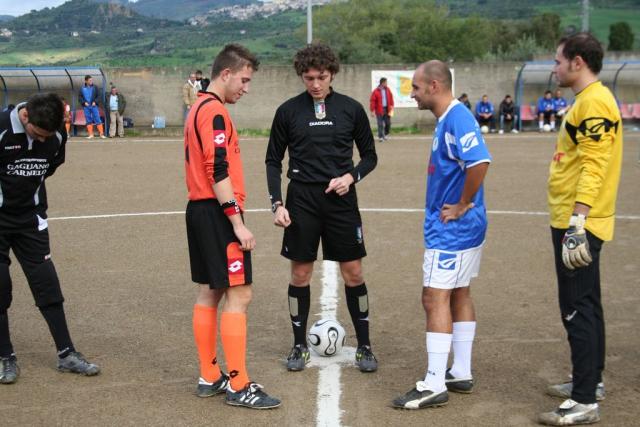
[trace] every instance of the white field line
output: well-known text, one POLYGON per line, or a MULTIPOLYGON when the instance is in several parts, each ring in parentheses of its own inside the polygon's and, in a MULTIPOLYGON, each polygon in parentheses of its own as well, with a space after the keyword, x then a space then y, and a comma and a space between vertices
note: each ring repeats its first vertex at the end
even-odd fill
MULTIPOLYGON (((342 413, 340 409, 341 385, 340 379, 341 369, 340 364, 336 361, 320 367, 317 391, 317 403, 316 426, 321 427, 339 427, 342 413)), ((338 299, 337 291, 338 285, 338 268, 336 262, 328 261, 322 261, 322 267, 323 271, 322 278, 322 293, 320 298, 321 310, 320 314, 322 319, 329 318, 336 319, 338 299)))
MULTIPOLYGON (((72 216, 52 217, 48 219, 50 221, 65 220, 99 219, 112 218, 146 216, 180 215, 184 215, 184 210, 180 211, 141 212, 135 213, 104 214, 72 216)), ((360 212, 389 213, 423 213, 424 209, 417 209, 408 208, 404 209, 398 208, 360 208, 360 212)), ((499 210, 489 210, 488 213, 492 215, 548 216, 548 212, 534 211, 521 211, 499 210)), ((640 220, 640 215, 616 215, 616 219, 625 220, 640 220)), ((251 213, 257 213, 270 212, 270 209, 247 209, 246 212, 251 213)))

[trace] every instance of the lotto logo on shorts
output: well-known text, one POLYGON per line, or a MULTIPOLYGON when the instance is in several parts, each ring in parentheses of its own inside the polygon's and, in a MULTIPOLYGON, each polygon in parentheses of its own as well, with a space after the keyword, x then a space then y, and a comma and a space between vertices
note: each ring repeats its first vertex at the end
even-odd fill
POLYGON ((457 255, 455 254, 439 253, 438 262, 438 269, 443 270, 455 270, 456 264, 457 255))
POLYGON ((244 274, 244 265, 241 259, 230 259, 228 265, 228 269, 231 275, 232 274, 244 274))
POLYGON ((227 247, 227 258, 228 262, 227 266, 228 270, 228 277, 230 286, 243 285, 245 284, 245 273, 244 254, 241 250, 238 242, 230 242, 227 247))
POLYGON ((214 143, 217 145, 223 145, 225 142, 226 137, 224 131, 222 130, 214 130, 214 143))

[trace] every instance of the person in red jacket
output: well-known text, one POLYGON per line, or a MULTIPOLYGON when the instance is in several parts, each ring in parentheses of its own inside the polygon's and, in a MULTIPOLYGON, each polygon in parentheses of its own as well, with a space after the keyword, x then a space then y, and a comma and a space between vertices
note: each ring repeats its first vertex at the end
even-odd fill
POLYGON ((387 141, 391 125, 391 117, 393 113, 394 102, 392 92, 387 86, 387 77, 382 77, 379 82, 379 86, 374 89, 370 98, 370 111, 376 116, 379 142, 387 141))

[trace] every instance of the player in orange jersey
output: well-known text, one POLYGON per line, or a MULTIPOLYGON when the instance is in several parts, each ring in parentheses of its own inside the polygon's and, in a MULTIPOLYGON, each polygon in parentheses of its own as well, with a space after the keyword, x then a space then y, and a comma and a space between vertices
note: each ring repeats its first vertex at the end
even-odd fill
POLYGON ((259 409, 274 408, 280 405, 280 401, 266 394, 260 385, 250 380, 245 366, 246 346, 246 312, 252 297, 251 251, 255 246, 254 236, 244 224, 243 215, 245 195, 243 174, 237 133, 224 104, 234 104, 248 91, 253 72, 258 69, 259 62, 251 52, 238 44, 228 44, 216 57, 213 64, 211 82, 206 92, 200 92, 198 99, 190 110, 185 123, 185 167, 189 201, 186 210, 186 221, 192 280, 200 285, 193 314, 193 329, 200 362, 200 377, 197 389, 198 397, 207 397, 226 392, 226 404, 259 409), (223 373, 218 366, 216 354, 217 317, 218 305, 225 295, 220 318, 220 333, 229 375, 223 373))

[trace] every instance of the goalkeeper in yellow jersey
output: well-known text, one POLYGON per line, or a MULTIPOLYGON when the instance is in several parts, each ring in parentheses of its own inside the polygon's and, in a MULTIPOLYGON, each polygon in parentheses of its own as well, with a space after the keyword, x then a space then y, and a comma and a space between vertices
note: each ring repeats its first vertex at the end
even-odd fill
POLYGON ((548 199, 562 322, 567 332, 571 351, 572 375, 570 382, 551 386, 547 389, 548 394, 566 399, 555 411, 540 414, 539 422, 550 425, 573 425, 594 423, 600 419, 597 401, 604 399, 604 386, 602 380, 605 355, 604 319, 601 298, 599 265, 602 242, 612 240, 615 220, 615 206, 621 167, 623 148, 622 123, 616 100, 610 90, 599 81, 598 74, 602 68, 603 50, 597 39, 586 33, 578 33, 561 40, 557 48, 554 70, 559 86, 571 88, 575 95, 575 102, 566 115, 560 128, 548 182, 548 199))

